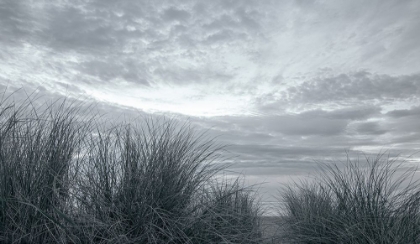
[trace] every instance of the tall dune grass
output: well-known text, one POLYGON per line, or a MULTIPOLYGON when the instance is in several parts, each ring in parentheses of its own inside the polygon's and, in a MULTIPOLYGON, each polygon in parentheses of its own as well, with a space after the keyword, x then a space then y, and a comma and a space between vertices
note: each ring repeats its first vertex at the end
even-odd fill
POLYGON ((226 180, 210 185, 210 189, 205 189, 200 196, 200 206, 196 221, 194 225, 194 234, 193 243, 260 243, 263 241, 261 223, 262 210, 258 204, 257 197, 252 189, 243 188, 238 178, 230 181, 226 180))
POLYGON ((243 188, 239 182, 215 181, 215 175, 224 169, 215 161, 220 159, 222 148, 204 134, 198 134, 186 124, 178 125, 172 120, 148 120, 144 123, 120 125, 107 129, 95 123, 94 118, 80 119, 79 111, 64 102, 43 108, 32 106, 30 100, 20 106, 2 100, 0 107, 0 242, 5 243, 257 243, 261 238, 258 218, 259 206, 251 190, 243 188))
POLYGON ((286 203, 282 229, 282 239, 292 243, 416 243, 420 243, 420 189, 418 181, 412 180, 416 169, 402 170, 403 163, 384 157, 383 153, 375 158, 366 158, 366 163, 348 160, 344 170, 337 166, 325 165, 320 176, 314 183, 305 182, 287 186, 282 195, 282 200, 286 203))
POLYGON ((65 109, 65 103, 54 103, 42 111, 38 111, 31 105, 30 101, 20 107, 14 104, 7 104, 3 102, 0 106, 0 199, 1 206, 0 211, 0 241, 6 243, 34 243, 59 242, 63 236, 71 237, 66 227, 67 221, 66 213, 70 199, 69 190, 73 182, 73 176, 70 172, 71 168, 77 163, 73 156, 78 154, 90 123, 76 124, 73 116, 77 111, 73 109, 65 109))

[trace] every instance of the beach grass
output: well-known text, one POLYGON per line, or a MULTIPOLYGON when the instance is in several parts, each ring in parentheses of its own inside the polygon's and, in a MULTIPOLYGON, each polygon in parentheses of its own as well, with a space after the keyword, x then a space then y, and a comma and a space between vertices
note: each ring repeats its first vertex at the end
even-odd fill
POLYGON ((291 243, 415 243, 420 243, 420 189, 418 181, 414 180, 415 167, 405 167, 405 162, 393 159, 383 154, 373 157, 367 157, 361 161, 348 159, 343 168, 338 164, 323 164, 320 175, 313 181, 300 182, 286 186, 281 195, 281 199, 285 204, 282 215, 281 234, 279 239, 291 243))
POLYGON ((0 102, 0 243, 356 243, 420 243, 420 186, 414 175, 417 168, 407 168, 405 162, 390 158, 383 154, 362 160, 348 160, 343 164, 322 164, 319 176, 312 181, 304 181, 284 186, 278 199, 285 204, 281 209, 279 216, 265 217, 255 188, 245 186, 240 178, 229 179, 222 174, 226 168, 223 157, 225 148, 205 133, 199 133, 189 124, 166 118, 158 119, 144 118, 139 121, 120 124, 102 123, 88 111, 81 111, 85 107, 63 100, 41 105, 30 98, 18 104, 5 99, 0 102))
POLYGON ((221 152, 225 148, 218 145, 204 134, 195 133, 189 124, 177 124, 174 120, 166 119, 158 120, 146 119, 140 123, 105 126, 96 122, 94 117, 85 116, 72 104, 58 101, 48 105, 37 106, 29 99, 19 106, 4 99, 0 105, 0 243, 259 243, 262 237, 259 226, 259 206, 252 189, 243 187, 239 180, 219 179, 215 176, 223 170, 221 152))

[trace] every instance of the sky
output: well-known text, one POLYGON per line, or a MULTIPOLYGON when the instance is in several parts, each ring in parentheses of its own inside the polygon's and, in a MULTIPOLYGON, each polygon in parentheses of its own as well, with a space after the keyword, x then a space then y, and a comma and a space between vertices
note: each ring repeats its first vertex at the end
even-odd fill
POLYGON ((171 116, 184 121, 217 137, 218 143, 227 144, 232 164, 231 170, 243 174, 250 183, 265 183, 260 186, 262 198, 271 202, 280 184, 315 171, 319 162, 342 160, 348 151, 352 155, 375 154, 386 151, 392 155, 400 155, 412 162, 419 161, 420 155, 420 0, 325 1, 282 0, 215 0, 211 1, 111 0, 71 0, 49 1, 1 0, 0 5, 0 89, 6 94, 13 93, 14 99, 22 98, 27 94, 35 94, 45 100, 65 98, 96 104, 95 109, 108 115, 108 119, 133 118, 140 114, 154 116, 171 116))

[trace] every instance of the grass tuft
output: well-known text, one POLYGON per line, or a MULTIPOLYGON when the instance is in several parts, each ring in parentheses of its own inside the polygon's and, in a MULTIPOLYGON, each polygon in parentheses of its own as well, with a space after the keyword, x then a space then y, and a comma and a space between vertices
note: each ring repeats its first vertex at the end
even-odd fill
POLYGON ((29 99, 19 106, 8 101, 0 101, 0 243, 256 243, 260 237, 258 215, 259 207, 251 189, 246 189, 238 182, 216 181, 214 177, 224 169, 219 163, 223 147, 216 145, 213 139, 207 138, 205 134, 198 134, 187 124, 178 124, 170 119, 154 120, 150 119, 138 124, 123 124, 108 128, 99 125, 94 118, 84 118, 74 104, 58 101, 48 105, 37 106, 29 99))
POLYGON ((282 199, 285 203, 282 226, 282 239, 294 243, 420 243, 420 191, 419 183, 413 180, 415 169, 402 170, 403 164, 381 154, 374 158, 367 158, 365 163, 351 161, 349 157, 343 170, 336 165, 324 165, 321 175, 313 183, 307 182, 297 183, 285 187, 282 199))
POLYGON ((14 104, 7 104, 3 101, 0 106, 0 201, 1 205, 0 212, 0 241, 7 243, 34 243, 59 242, 72 237, 66 226, 69 218, 65 217, 70 200, 70 189, 73 182, 71 171, 74 163, 73 156, 79 152, 89 124, 76 124, 73 117, 77 110, 65 107, 65 101, 54 103, 42 111, 38 111, 28 103, 24 106, 18 106, 14 104), (59 108, 53 111, 53 107, 59 108))

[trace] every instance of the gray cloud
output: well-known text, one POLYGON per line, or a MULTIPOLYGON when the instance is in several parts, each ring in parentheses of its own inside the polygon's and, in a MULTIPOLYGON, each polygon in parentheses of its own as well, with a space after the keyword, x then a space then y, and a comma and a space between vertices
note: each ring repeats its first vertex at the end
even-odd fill
POLYGON ((387 131, 380 128, 380 124, 376 122, 366 122, 362 123, 359 123, 357 126, 357 131, 359 134, 368 135, 380 135, 386 133, 387 131))
POLYGON ((240 42, 244 45, 259 32, 259 18, 263 16, 266 7, 252 2, 239 4, 235 3, 186 2, 179 3, 164 1, 151 2, 147 4, 136 1, 126 1, 122 2, 106 1, 65 2, 38 6, 36 12, 32 11, 33 7, 21 1, 11 1, 1 5, 2 17, 7 21, 1 21, 5 31, 9 34, 11 41, 23 35, 31 39, 35 49, 44 50, 51 55, 56 55, 62 58, 64 54, 73 59, 71 65, 67 62, 62 75, 86 84, 120 79, 132 83, 146 85, 165 82, 179 85, 191 83, 210 82, 224 82, 236 75, 217 67, 217 69, 208 65, 213 57, 205 48, 210 47, 236 45, 240 42), (76 77, 74 72, 80 72, 76 77), (44 17, 39 19, 35 15, 44 17))
POLYGON ((263 16, 255 3, 239 4, 222 4, 225 0, 218 3, 186 1, 182 3, 182 9, 177 2, 157 1, 146 4, 135 1, 127 1, 117 4, 111 1, 88 1, 83 4, 69 3, 53 6, 44 10, 49 17, 47 30, 44 37, 57 47, 76 48, 88 48, 82 50, 91 52, 119 46, 130 45, 132 40, 143 40, 150 45, 160 41, 178 46, 183 44, 179 38, 173 38, 186 31, 195 44, 212 44, 211 39, 221 33, 232 33, 230 41, 239 41, 242 37, 254 34, 259 29, 258 18, 263 16), (173 32, 167 30, 183 30, 180 32, 173 32))
POLYGON ((27 6, 24 1, 18 0, 5 0, 0 3, 0 32, 2 33, 0 39, 0 43, 4 43, 1 45, 12 45, 21 44, 22 42, 30 37, 30 35, 38 32, 36 23, 34 23, 35 18, 33 9, 27 6))
POLYGON ((420 96, 420 74, 396 76, 371 74, 365 71, 347 74, 343 74, 336 76, 324 78, 320 78, 305 82, 303 84, 289 88, 285 94, 289 101, 294 101, 302 103, 342 102, 350 102, 352 103, 379 100, 382 102, 386 102, 398 100, 417 100, 420 96))
POLYGON ((411 117, 412 116, 416 117, 420 117, 420 106, 415 106, 409 109, 401 109, 393 110, 389 112, 388 112, 385 114, 393 118, 411 117))
POLYGON ((393 133, 418 133, 419 131, 419 126, 418 119, 419 119, 418 115, 416 116, 407 117, 403 119, 402 118, 390 121, 385 124, 395 132, 393 133))
POLYGON ((170 7, 164 11, 163 16, 162 14, 163 19, 168 20, 175 20, 182 21, 187 20, 191 16, 189 12, 181 9, 177 9, 173 7, 170 7))
POLYGON ((267 129, 280 132, 287 135, 333 135, 338 134, 343 132, 346 127, 347 123, 345 120, 330 120, 323 118, 304 118, 301 116, 283 116, 279 117, 275 117, 265 123, 267 129))
POLYGON ((89 61, 83 62, 78 65, 78 69, 88 75, 92 76, 97 77, 100 82, 110 82, 115 79, 119 78, 124 80, 130 82, 140 85, 144 85, 148 86, 149 82, 147 81, 148 73, 143 64, 138 62, 138 61, 130 58, 124 59, 120 59, 110 58, 103 61, 94 59, 89 61))
POLYGON ((226 141, 236 143, 246 141, 252 141, 264 144, 286 144, 294 138, 299 138, 303 136, 329 137, 345 133, 348 122, 343 120, 320 118, 312 118, 308 119, 300 116, 288 115, 283 116, 261 117, 258 118, 252 117, 224 117, 214 118, 206 122, 202 122, 201 125, 220 132, 220 134, 225 135, 221 138, 230 138, 226 141), (267 136, 261 136, 265 134, 267 136))
POLYGON ((308 118, 315 117, 320 117, 332 119, 353 120, 362 120, 374 117, 375 116, 380 115, 381 108, 379 106, 367 105, 362 106, 358 106, 346 107, 329 111, 321 110, 323 109, 305 111, 300 115, 308 118))
POLYGON ((314 135, 321 136, 345 135, 347 127, 351 121, 364 121, 373 118, 379 118, 383 117, 380 107, 367 105, 365 106, 345 107, 345 108, 328 111, 320 109, 314 110, 310 110, 297 114, 267 115, 261 115, 257 117, 249 116, 236 117, 232 116, 219 117, 213 119, 213 125, 217 125, 217 128, 229 128, 230 131, 235 130, 251 132, 272 133, 276 135, 297 136, 310 136, 314 135))
POLYGON ((84 12, 82 8, 68 6, 68 7, 53 9, 50 14, 49 25, 44 37, 47 42, 51 43, 52 47, 57 48, 62 51, 74 49, 86 52, 97 52, 104 48, 109 48, 117 44, 118 44, 116 38, 124 34, 118 32, 113 25, 112 19, 106 19, 99 15, 89 15, 84 12))

